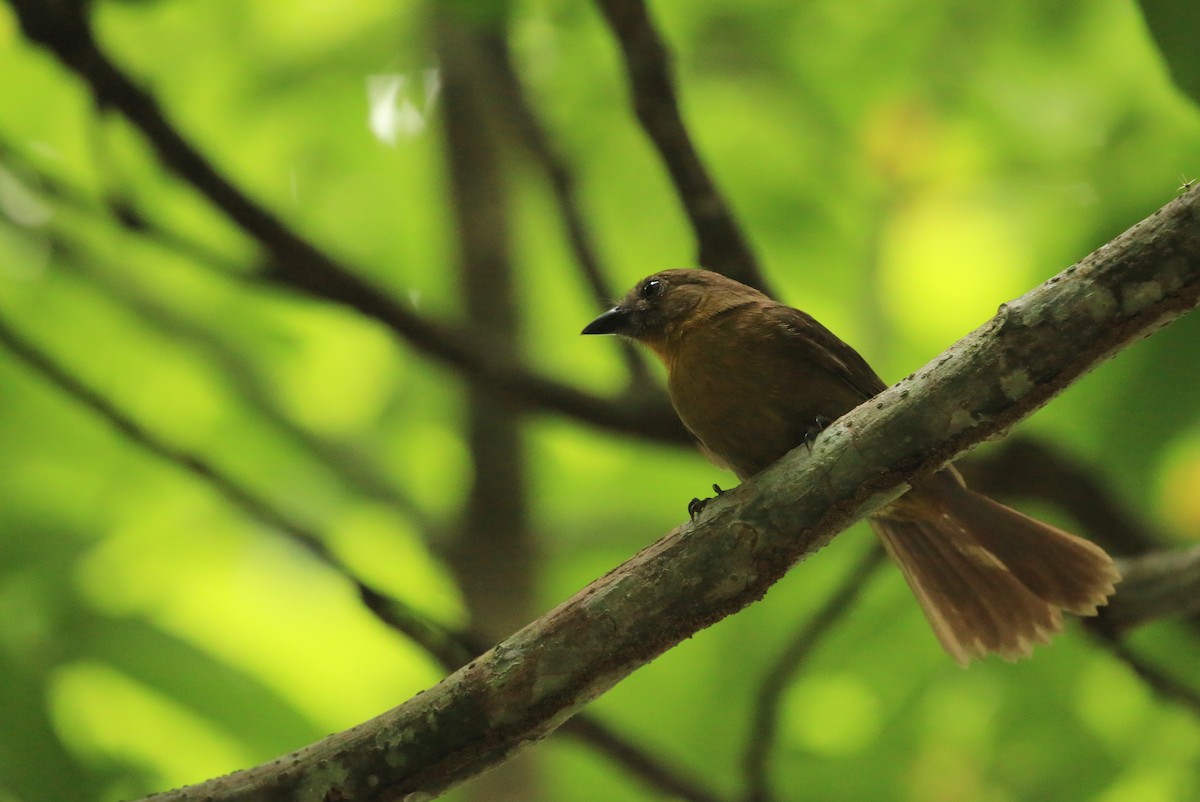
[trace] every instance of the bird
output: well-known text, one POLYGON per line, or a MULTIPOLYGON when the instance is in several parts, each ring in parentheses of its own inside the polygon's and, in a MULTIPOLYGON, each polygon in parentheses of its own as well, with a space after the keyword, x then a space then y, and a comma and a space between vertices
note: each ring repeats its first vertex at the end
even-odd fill
MULTIPOLYGON (((859 353, 806 313, 776 301, 760 291, 712 270, 670 268, 641 279, 618 304, 589 322, 581 334, 617 334, 649 347, 666 367, 668 395, 678 416, 709 461, 745 482, 797 447, 812 441, 825 426, 884 390, 887 386, 859 353)), ((1121 577, 1111 557, 1098 545, 1021 513, 967 487, 960 473, 949 464, 868 518, 871 526, 911 589, 942 648, 962 666, 993 653, 1011 662, 1030 655, 1035 645, 1046 643, 1063 628, 1063 612, 1092 617, 1114 592, 1121 577)))

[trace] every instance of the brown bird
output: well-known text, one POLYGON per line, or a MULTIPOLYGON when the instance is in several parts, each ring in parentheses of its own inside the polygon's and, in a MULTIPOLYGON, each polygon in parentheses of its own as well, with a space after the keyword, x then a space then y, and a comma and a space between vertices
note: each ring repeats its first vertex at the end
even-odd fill
MULTIPOLYGON (((757 290, 711 271, 688 269, 662 271, 640 281, 617 306, 598 316, 582 334, 621 334, 652 348, 667 367, 669 396, 678 415, 713 464, 732 471, 741 481, 755 475, 830 423, 887 387, 859 354, 806 313, 776 302, 757 290)), ((1062 628, 1062 612, 1093 616, 1113 592, 1120 576, 1110 557, 1096 545, 1024 515, 967 488, 957 470, 948 466, 870 518, 870 523, 911 587, 943 648, 962 665, 992 652, 1010 660, 1024 657, 1062 628)))

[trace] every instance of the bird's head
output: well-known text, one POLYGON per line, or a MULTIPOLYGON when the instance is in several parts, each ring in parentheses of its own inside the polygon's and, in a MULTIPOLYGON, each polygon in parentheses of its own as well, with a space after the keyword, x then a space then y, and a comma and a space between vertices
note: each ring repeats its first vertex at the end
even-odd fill
POLYGON ((617 305, 600 315, 583 329, 582 334, 619 334, 642 342, 658 351, 684 334, 688 327, 730 307, 766 297, 756 290, 715 272, 697 269, 672 269, 658 272, 639 281, 617 305))

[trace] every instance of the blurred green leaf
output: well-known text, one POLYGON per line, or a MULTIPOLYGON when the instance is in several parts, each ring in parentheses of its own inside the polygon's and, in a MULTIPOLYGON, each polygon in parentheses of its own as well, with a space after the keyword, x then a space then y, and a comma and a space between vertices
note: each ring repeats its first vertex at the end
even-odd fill
POLYGON ((1196 103, 1200 104, 1200 49, 1196 44, 1200 37, 1200 5, 1190 0, 1139 0, 1147 26, 1157 45, 1176 85, 1196 103))

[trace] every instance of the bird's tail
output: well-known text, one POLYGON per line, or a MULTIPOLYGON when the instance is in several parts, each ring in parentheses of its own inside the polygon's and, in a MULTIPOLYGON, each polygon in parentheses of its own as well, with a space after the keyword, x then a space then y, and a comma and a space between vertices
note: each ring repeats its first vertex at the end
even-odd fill
POLYGON ((965 487, 952 468, 907 494, 870 522, 886 549, 901 570, 944 649, 962 665, 992 652, 1012 661, 1029 655, 1034 645, 1046 642, 1062 628, 1062 611, 1084 616, 1094 615, 1112 593, 1120 576, 1111 558, 1097 545, 1019 513, 965 487))

